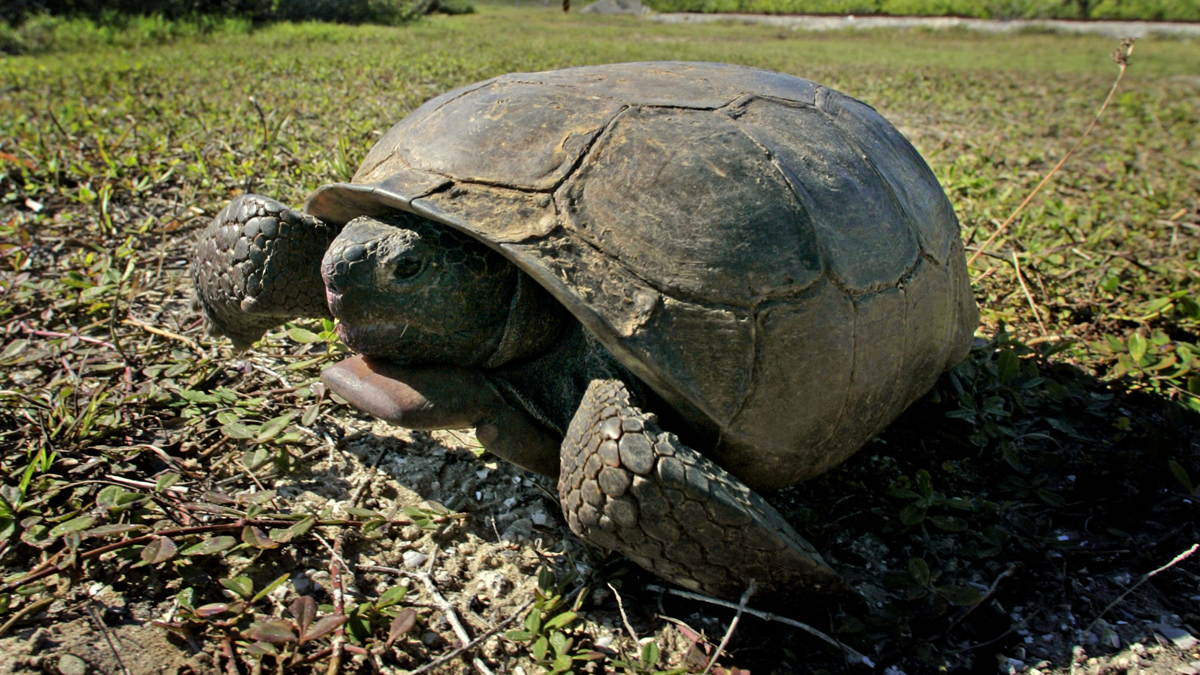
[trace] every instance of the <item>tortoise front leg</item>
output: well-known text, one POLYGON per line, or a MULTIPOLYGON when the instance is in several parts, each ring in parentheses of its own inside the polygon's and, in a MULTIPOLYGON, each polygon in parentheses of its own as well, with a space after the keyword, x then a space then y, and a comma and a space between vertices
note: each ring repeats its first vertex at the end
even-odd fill
POLYGON ((321 263, 326 249, 341 229, 294 210, 270 198, 249 194, 236 198, 216 216, 197 241, 191 269, 195 290, 195 309, 203 311, 209 334, 228 336, 238 350, 248 348, 270 328, 299 317, 332 317, 326 303, 325 284, 321 276, 321 263))
POLYGON ((761 598, 841 591, 845 585, 810 544, 800 537, 775 509, 737 479, 657 426, 655 417, 632 406, 628 390, 620 380, 593 380, 564 438, 559 489, 563 510, 573 532, 597 546, 618 551, 644 568, 686 588, 736 600, 753 578, 761 598))

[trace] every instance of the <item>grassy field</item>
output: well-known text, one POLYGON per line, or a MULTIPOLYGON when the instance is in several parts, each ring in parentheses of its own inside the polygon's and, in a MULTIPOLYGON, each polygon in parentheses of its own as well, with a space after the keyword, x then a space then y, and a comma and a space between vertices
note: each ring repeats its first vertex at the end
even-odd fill
POLYGON ((1200 21, 1200 2, 1193 0, 1080 0, 1066 2, 1059 0, 650 0, 647 5, 661 12, 747 12, 773 14, 832 14, 926 16, 955 16, 1005 20, 1040 18, 1077 19, 1115 19, 1173 21, 1200 21))
MULTIPOLYGON (((327 637, 301 647, 282 639, 255 612, 279 615, 300 591, 286 576, 297 565, 329 565, 330 554, 313 532, 364 555, 408 532, 453 544, 458 516, 429 508, 389 512, 386 506, 306 514, 281 495, 340 439, 348 412, 308 385, 339 353, 321 324, 275 332, 249 356, 232 356, 227 342, 207 340, 188 304, 190 240, 230 198, 251 190, 297 206, 320 184, 348 179, 378 135, 422 102, 447 89, 502 73, 605 62, 662 59, 725 61, 778 70, 819 81, 874 105, 918 145, 952 199, 972 253, 1071 146, 1099 107, 1117 71, 1107 39, 1030 34, 999 37, 960 33, 811 34, 740 25, 665 26, 624 17, 564 16, 558 11, 483 6, 475 16, 436 17, 398 28, 284 24, 127 49, 113 46, 0 59, 0 583, 0 635, 90 616, 99 586, 120 597, 125 614, 102 613, 111 626, 171 607, 180 645, 208 648, 210 667, 231 649, 249 663, 274 648, 325 668, 327 637)), ((871 606, 797 610, 876 660, 914 673, 982 667, 997 655, 1069 671, 1073 644, 1096 654, 1134 639, 1149 616, 1199 622, 1194 558, 1155 578, 1110 615, 1101 611, 1124 588, 1198 539, 1196 419, 1200 389, 1200 244, 1200 49, 1187 40, 1140 41, 1119 92, 1087 144, 1004 235, 983 252, 970 270, 984 321, 972 359, 845 468, 772 499, 786 507, 804 534, 870 595, 871 606), (1025 635, 1054 635, 1034 645, 1025 635)), ((378 657, 410 669, 447 653, 456 642, 431 598, 408 602, 368 593, 322 613, 349 614, 351 647, 382 648, 392 626, 401 649, 378 657), (400 638, 411 608, 421 629, 400 638)), ((610 594, 579 592, 562 565, 545 571, 534 614, 547 622, 487 653, 499 672, 553 661, 537 652, 536 637, 567 628, 575 654, 596 657, 599 616, 621 622, 610 594)), ((770 672, 836 672, 839 660, 795 633, 759 630, 759 643, 735 640, 722 664, 770 672)), ((646 618, 666 663, 678 664, 689 650, 662 622, 646 618)), ((628 606, 645 580, 628 571, 623 588, 628 606)), ((707 636, 719 638, 729 615, 714 614, 707 636)), ((351 653, 343 669, 369 669, 351 653)))

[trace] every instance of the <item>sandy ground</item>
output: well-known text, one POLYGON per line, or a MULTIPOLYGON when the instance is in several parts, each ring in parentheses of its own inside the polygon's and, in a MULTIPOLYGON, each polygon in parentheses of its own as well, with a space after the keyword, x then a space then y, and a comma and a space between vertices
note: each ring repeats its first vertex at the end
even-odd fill
POLYGON ((842 16, 786 15, 769 15, 730 13, 714 14, 687 13, 664 13, 645 16, 647 20, 666 23, 731 22, 758 24, 809 31, 860 30, 887 28, 963 29, 991 33, 1008 33, 1035 30, 1050 31, 1060 33, 1095 34, 1116 38, 1142 38, 1153 35, 1192 37, 1200 36, 1200 24, 1139 21, 1073 21, 1046 19, 1005 21, 950 17, 842 16))

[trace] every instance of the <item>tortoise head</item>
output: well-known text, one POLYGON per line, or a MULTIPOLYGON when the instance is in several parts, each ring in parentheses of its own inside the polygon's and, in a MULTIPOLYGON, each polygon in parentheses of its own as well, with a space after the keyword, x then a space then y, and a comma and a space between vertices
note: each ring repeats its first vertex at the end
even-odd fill
POLYGON ((338 332, 343 342, 354 352, 400 364, 444 364, 492 367, 541 350, 548 342, 546 328, 565 312, 545 291, 529 280, 501 254, 465 234, 407 213, 397 213, 381 220, 362 216, 348 223, 326 251, 321 267, 329 309, 339 321, 338 332))

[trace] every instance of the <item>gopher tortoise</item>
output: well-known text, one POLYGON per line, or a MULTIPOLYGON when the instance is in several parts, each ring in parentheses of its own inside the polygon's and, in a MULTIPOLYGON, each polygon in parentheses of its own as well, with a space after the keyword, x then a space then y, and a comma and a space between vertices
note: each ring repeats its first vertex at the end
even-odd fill
POLYGON ((735 598, 753 581, 770 599, 844 590, 835 572, 756 491, 783 487, 820 474, 847 459, 968 354, 977 320, 955 214, 933 173, 908 141, 870 106, 812 82, 768 71, 712 63, 630 63, 501 76, 435 97, 390 129, 367 155, 351 182, 322 186, 308 198, 302 214, 268 198, 244 194, 219 213, 199 240, 191 273, 209 330, 247 348, 270 327, 297 317, 337 317, 339 338, 358 355, 326 370, 322 380, 354 406, 385 420, 414 429, 473 427, 487 451, 557 480, 562 510, 572 530, 592 545, 619 551, 639 565, 683 587, 735 598))

